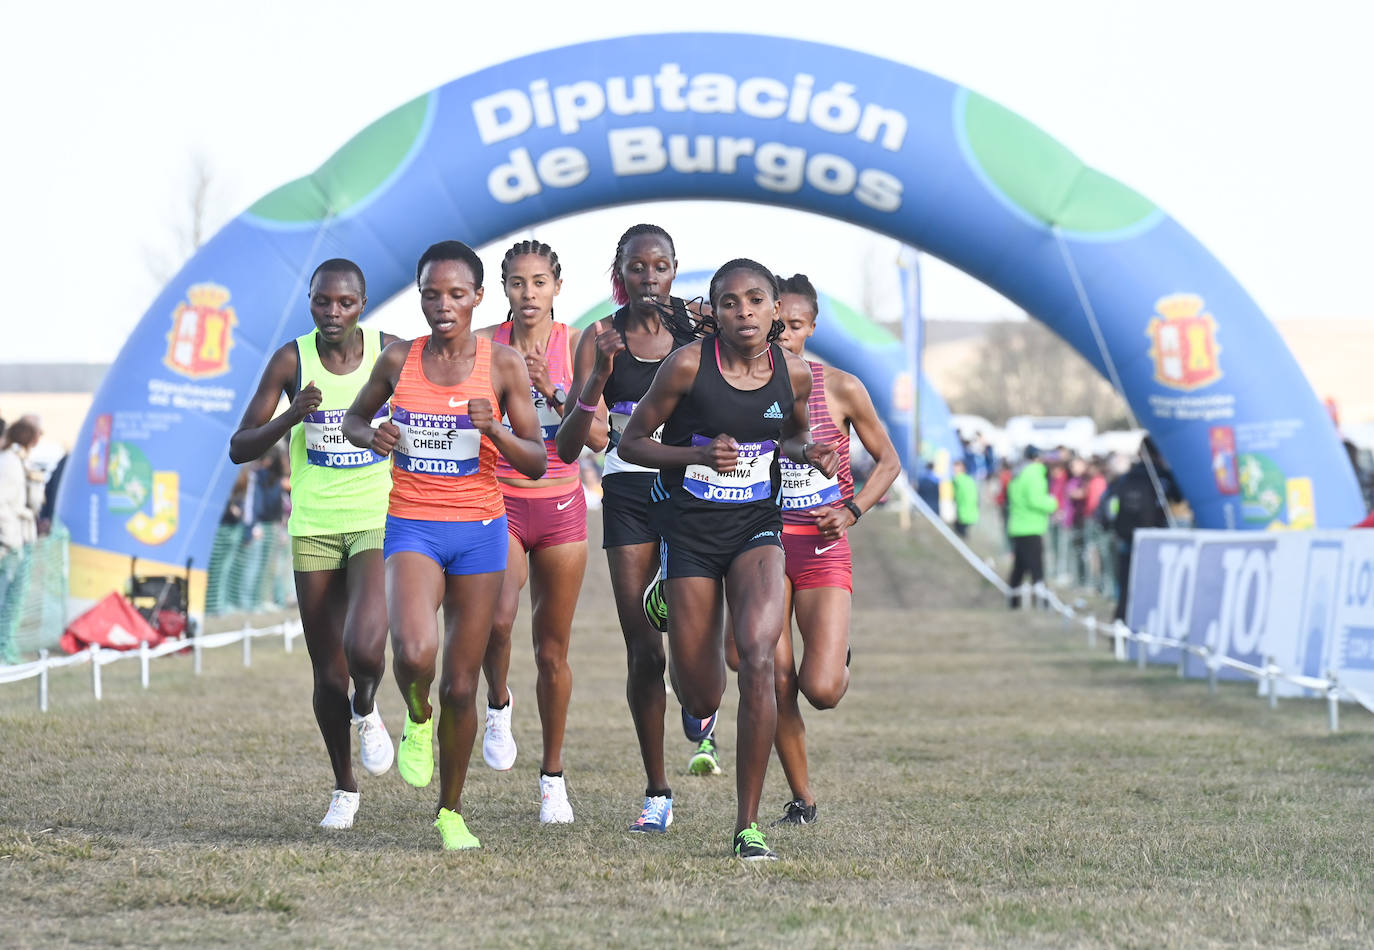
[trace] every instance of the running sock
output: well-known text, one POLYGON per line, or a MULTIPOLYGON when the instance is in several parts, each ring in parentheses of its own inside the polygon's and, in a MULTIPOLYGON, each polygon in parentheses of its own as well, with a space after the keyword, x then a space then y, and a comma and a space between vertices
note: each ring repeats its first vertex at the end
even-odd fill
POLYGON ((551 772, 544 770, 541 766, 540 773, 541 777, 556 778, 562 778, 564 775, 563 769, 556 772, 551 772))
POLYGON ((648 798, 662 797, 671 799, 672 795, 671 788, 667 787, 660 789, 646 788, 645 797, 648 798))
POLYGON ((503 710, 509 707, 511 703, 511 698, 508 693, 508 698, 506 702, 498 706, 488 706, 489 709, 498 710, 503 710))

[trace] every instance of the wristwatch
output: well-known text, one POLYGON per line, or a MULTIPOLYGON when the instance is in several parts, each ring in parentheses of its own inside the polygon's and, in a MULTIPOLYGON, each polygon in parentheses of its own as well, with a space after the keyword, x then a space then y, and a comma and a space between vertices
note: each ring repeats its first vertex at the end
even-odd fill
POLYGON ((849 499, 845 499, 840 503, 850 511, 854 518, 855 524, 860 519, 862 512, 859 508, 856 503, 849 499))
POLYGON ((566 399, 566 391, 560 386, 555 388, 549 400, 552 405, 561 408, 565 405, 566 399))

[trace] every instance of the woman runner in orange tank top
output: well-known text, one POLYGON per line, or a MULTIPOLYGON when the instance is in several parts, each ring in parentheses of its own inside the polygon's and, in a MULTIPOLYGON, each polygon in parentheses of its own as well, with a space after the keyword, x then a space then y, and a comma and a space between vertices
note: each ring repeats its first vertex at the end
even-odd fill
POLYGON ((483 264, 473 250, 460 242, 446 241, 428 248, 417 265, 417 282, 430 336, 387 346, 344 420, 344 434, 353 444, 393 457, 393 483, 385 542, 388 616, 393 638, 393 670, 407 707, 407 721, 396 764, 404 780, 425 787, 433 777, 433 722, 430 690, 440 649, 435 611, 444 607, 438 726, 440 786, 437 826, 446 851, 481 847, 461 816, 461 795, 476 729, 475 699, 479 674, 505 569, 506 541, 504 506, 494 472, 498 452, 531 479, 542 475, 547 464, 523 359, 511 349, 477 337, 471 330, 472 310, 482 299, 483 264), (391 418, 374 430, 370 423, 377 410, 391 399, 391 418))

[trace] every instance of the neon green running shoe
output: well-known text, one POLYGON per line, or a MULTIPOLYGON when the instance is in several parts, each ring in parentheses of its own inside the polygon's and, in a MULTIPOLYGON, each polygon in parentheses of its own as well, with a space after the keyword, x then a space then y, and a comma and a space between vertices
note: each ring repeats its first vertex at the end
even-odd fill
POLYGON ((749 827, 737 833, 734 839, 734 855, 741 860, 750 861, 775 861, 778 857, 766 844, 763 833, 759 829, 756 823, 752 823, 749 827))
POLYGON ((415 723, 407 713, 402 740, 396 758, 398 771, 403 779, 411 785, 422 788, 428 786, 432 780, 434 771, 433 732, 434 715, 422 723, 415 723))
POLYGON ((468 830, 461 814, 446 808, 440 807, 434 825, 440 832, 444 850, 449 851, 476 849, 481 847, 479 839, 468 830))
POLYGON ((688 770, 690 774, 700 776, 721 774, 714 735, 709 735, 701 740, 696 751, 688 762, 688 770))

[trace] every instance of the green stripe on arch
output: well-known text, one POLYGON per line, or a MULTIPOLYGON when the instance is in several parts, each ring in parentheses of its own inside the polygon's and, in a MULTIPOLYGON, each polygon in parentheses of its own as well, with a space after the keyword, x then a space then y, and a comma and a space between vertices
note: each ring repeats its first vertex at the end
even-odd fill
POLYGON ((972 157, 988 182, 1004 199, 1044 225, 1086 235, 1103 235, 1126 230, 1142 223, 1159 211, 1151 201, 1118 181, 1086 165, 1066 147, 1021 116, 980 95, 965 90, 962 113, 963 132, 972 157))
POLYGON ((433 93, 427 93, 390 112, 361 131, 323 163, 315 172, 281 186, 260 199, 248 209, 248 214, 263 220, 284 224, 309 224, 342 214, 368 198, 399 169, 416 144, 424 128, 433 93))

